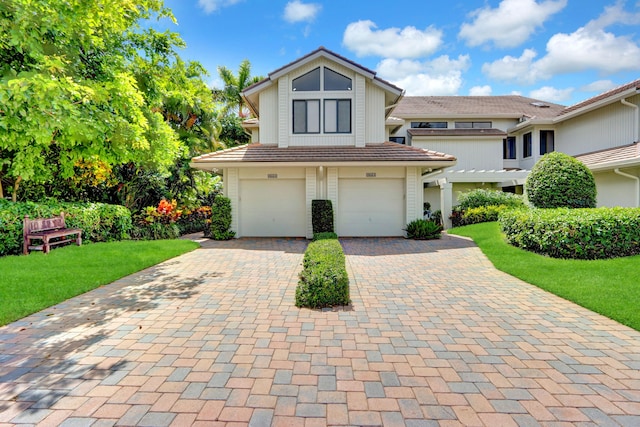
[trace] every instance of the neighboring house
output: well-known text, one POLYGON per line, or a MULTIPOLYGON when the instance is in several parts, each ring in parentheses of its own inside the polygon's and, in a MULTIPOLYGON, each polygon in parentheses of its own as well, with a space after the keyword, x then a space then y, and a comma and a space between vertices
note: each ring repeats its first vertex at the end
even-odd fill
POLYGON ((256 118, 245 122, 245 126, 252 136, 251 144, 197 157, 192 160, 192 167, 217 172, 223 176, 225 195, 232 200, 232 228, 238 236, 293 236, 312 237, 311 204, 312 199, 329 199, 333 203, 336 233, 341 236, 402 236, 407 223, 423 215, 423 175, 456 165, 456 157, 435 151, 388 142, 389 130, 395 123, 389 116, 403 94, 402 89, 378 78, 374 72, 322 47, 269 74, 267 78, 245 90, 242 95, 256 118))
POLYGON ((560 151, 576 157, 592 170, 597 184, 599 206, 640 206, 640 112, 640 79, 570 107, 519 96, 499 96, 477 97, 464 96, 404 97, 386 122, 391 129, 390 140, 403 144, 449 153, 458 158, 455 167, 423 176, 424 187, 424 200, 431 204, 432 210, 441 209, 446 222, 459 192, 475 188, 492 188, 521 193, 529 171, 541 156, 552 151, 560 151))

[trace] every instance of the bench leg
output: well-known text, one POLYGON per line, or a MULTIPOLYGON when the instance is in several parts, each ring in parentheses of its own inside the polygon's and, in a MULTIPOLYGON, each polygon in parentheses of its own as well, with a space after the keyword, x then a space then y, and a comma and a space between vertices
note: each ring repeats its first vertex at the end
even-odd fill
POLYGON ((78 233, 76 241, 77 246, 81 246, 82 242, 82 240, 81 233, 78 233))
POLYGON ((43 241, 43 252, 46 254, 48 254, 50 249, 49 238, 48 236, 44 236, 43 241))

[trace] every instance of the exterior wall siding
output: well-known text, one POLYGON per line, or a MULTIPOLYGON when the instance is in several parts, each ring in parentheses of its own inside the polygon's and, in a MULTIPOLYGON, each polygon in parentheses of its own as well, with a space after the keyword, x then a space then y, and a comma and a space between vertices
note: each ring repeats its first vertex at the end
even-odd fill
POLYGON ((412 146, 441 152, 453 155, 457 158, 456 170, 500 170, 503 168, 502 149, 502 139, 490 140, 454 139, 453 138, 441 139, 431 138, 427 141, 413 137, 412 146))
MULTIPOLYGON (((635 126, 637 110, 624 105, 620 102, 615 103, 558 124, 556 129, 556 150, 564 152, 570 155, 575 155, 625 145, 636 141, 637 137, 635 126)), ((640 96, 635 96, 628 99, 631 103, 640 104, 640 96)))
POLYGON ((380 143, 388 140, 388 132, 385 131, 385 96, 383 91, 379 88, 371 84, 366 84, 366 90, 367 96, 365 106, 365 119, 367 124, 365 138, 367 143, 380 143))
POLYGON ((334 217, 334 225, 337 224, 338 200, 338 167, 328 167, 326 170, 326 181, 327 189, 326 198, 332 202, 334 217))
POLYGON ((406 187, 405 191, 406 197, 406 204, 405 211, 406 215, 405 222, 407 224, 415 219, 423 217, 422 202, 421 180, 419 180, 419 172, 417 167, 406 167, 406 177, 405 181, 406 187))
POLYGON ((277 139, 279 147, 284 148, 289 147, 289 135, 291 127, 290 108, 289 104, 291 103, 289 95, 290 92, 289 87, 289 78, 286 74, 278 80, 278 102, 277 106, 278 116, 277 120, 278 126, 278 131, 277 139))
POLYGON ((278 145, 278 139, 279 114, 278 101, 278 87, 273 86, 260 93, 259 99, 261 116, 260 121, 260 128, 253 131, 252 136, 252 142, 258 142, 269 145, 278 145))
MULTIPOLYGON (((639 195, 635 194, 638 190, 636 182, 630 178, 621 176, 616 174, 612 171, 593 174, 594 176, 598 192, 597 195, 597 206, 601 207, 605 206, 610 207, 618 206, 625 207, 640 207, 636 205, 639 195)), ((622 169, 622 171, 632 175, 640 177, 640 167, 633 169, 622 169)))
POLYGON ((229 168, 224 171, 224 179, 225 195, 230 199, 231 205, 232 217, 231 230, 236 232, 236 237, 241 237, 239 233, 239 177, 238 168, 229 168))

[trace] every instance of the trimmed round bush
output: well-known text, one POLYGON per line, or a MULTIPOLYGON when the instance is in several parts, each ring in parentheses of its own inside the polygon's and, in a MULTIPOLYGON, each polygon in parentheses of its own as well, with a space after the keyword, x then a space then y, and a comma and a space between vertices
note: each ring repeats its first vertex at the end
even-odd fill
POLYGON ((581 162, 565 153, 553 152, 545 155, 534 165, 526 181, 526 190, 529 202, 538 208, 596 208, 596 185, 592 172, 581 162))

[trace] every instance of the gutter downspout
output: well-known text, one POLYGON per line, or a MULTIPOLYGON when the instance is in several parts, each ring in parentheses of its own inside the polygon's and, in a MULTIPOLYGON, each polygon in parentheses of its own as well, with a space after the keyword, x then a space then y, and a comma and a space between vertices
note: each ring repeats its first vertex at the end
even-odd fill
POLYGON ((634 131, 635 135, 635 142, 639 142, 640 140, 640 115, 638 114, 639 106, 635 104, 628 102, 625 98, 621 99, 621 103, 626 106, 633 108, 636 110, 635 119, 635 127, 634 131))
POLYGON ((640 207, 640 177, 635 176, 621 171, 619 170, 621 169, 617 168, 613 170, 617 174, 624 177, 635 180, 636 184, 635 199, 635 207, 640 207))

